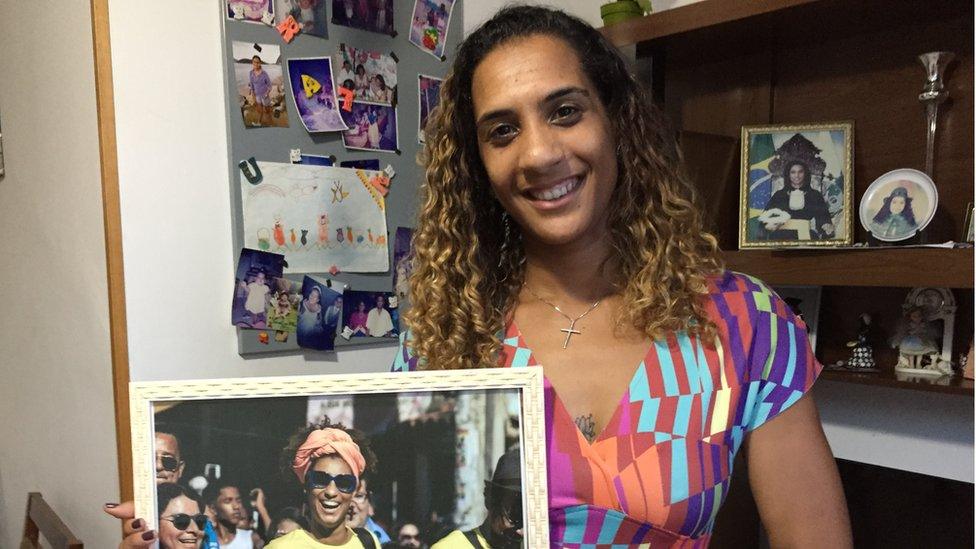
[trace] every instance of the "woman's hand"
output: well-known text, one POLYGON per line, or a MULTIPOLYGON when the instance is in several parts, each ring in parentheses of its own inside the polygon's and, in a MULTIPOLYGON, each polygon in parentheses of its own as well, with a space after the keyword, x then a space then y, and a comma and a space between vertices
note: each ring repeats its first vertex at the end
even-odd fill
POLYGON ((135 518, 134 504, 131 500, 120 504, 106 504, 104 510, 106 513, 123 521, 123 538, 119 545, 119 549, 138 549, 151 547, 156 540, 156 535, 155 531, 147 530, 147 525, 145 520, 139 518, 135 518))

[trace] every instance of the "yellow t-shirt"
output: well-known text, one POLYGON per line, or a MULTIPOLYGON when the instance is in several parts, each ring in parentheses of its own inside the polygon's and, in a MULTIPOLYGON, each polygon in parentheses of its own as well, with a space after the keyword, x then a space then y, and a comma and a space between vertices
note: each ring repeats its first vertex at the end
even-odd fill
MULTIPOLYGON (((450 534, 431 546, 431 549, 471 549, 472 545, 462 530, 453 530, 450 534)), ((481 534, 480 531, 476 531, 477 539, 482 549, 490 549, 490 547, 485 539, 481 534)))
MULTIPOLYGON (((345 549, 365 549, 362 543, 354 532, 350 529, 351 539, 343 545, 328 545, 315 540, 306 530, 298 529, 271 541, 266 547, 266 549, 321 549, 327 547, 337 547, 345 549)), ((370 531, 369 535, 373 537, 375 547, 379 549, 381 546, 378 540, 374 534, 370 531)))

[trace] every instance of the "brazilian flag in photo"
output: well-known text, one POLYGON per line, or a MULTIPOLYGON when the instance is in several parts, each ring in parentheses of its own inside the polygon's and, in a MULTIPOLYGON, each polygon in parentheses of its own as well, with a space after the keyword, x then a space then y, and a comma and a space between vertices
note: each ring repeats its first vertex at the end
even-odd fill
POLYGON ((750 210, 756 209, 763 210, 772 195, 772 175, 769 170, 769 165, 775 155, 775 149, 771 133, 756 133, 749 136, 749 167, 748 182, 749 186, 748 203, 750 210))

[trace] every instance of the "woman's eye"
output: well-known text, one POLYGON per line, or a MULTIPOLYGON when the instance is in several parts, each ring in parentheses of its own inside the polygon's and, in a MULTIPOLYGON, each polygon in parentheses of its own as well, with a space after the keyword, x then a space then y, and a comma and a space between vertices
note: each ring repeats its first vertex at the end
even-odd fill
POLYGON ((577 107, 569 105, 564 105, 556 109, 553 114, 553 118, 558 121, 563 121, 567 119, 571 119, 577 116, 581 112, 577 107))
POLYGON ((512 137, 516 131, 515 127, 507 124, 503 124, 493 127, 488 135, 491 140, 503 140, 512 137))

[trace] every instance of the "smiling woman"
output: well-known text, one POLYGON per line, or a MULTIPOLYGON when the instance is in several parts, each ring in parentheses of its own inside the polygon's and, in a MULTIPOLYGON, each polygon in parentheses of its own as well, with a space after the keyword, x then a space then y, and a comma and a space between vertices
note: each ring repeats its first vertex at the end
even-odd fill
POLYGON ((460 44, 451 74, 443 83, 440 104, 426 126, 424 198, 414 234, 407 328, 393 370, 543 366, 546 379, 546 429, 550 534, 552 547, 706 547, 729 487, 732 463, 741 447, 747 450, 753 491, 773 546, 850 546, 849 526, 838 475, 808 392, 820 371, 801 322, 762 281, 721 269, 715 239, 705 231, 672 131, 649 101, 613 46, 594 29, 561 11, 521 5, 499 11, 460 44))
POLYGON ((324 547, 340 547, 350 549, 378 548, 380 544, 374 534, 364 529, 353 529, 347 523, 354 493, 362 480, 376 469, 376 459, 365 436, 353 429, 346 429, 340 424, 333 425, 326 419, 322 423, 304 428, 293 436, 282 454, 283 465, 291 470, 304 487, 306 500, 306 516, 310 526, 309 530, 297 529, 275 539, 268 545, 268 549, 300 549, 324 547))

